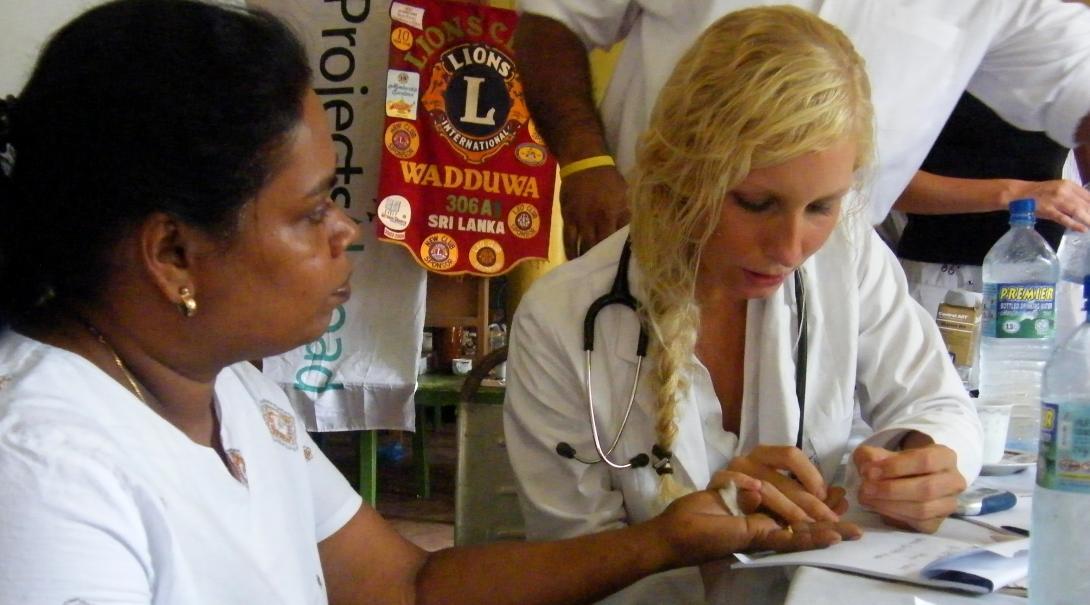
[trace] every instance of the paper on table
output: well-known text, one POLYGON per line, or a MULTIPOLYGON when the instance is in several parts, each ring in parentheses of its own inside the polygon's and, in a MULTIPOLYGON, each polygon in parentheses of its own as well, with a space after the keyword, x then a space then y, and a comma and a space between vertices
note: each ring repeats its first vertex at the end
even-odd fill
MULTIPOLYGON (((876 516, 866 515, 851 519, 865 527, 865 533, 860 540, 841 543, 823 550, 761 556, 737 555, 739 562, 734 567, 743 568, 791 565, 810 565, 929 586, 935 586, 977 593, 988 593, 1024 576, 1027 570, 1028 556, 1006 558, 997 554, 984 556, 985 559, 995 558, 1000 560, 980 565, 976 559, 966 558, 966 563, 971 564, 963 573, 981 573, 983 579, 971 582, 969 576, 957 576, 948 573, 941 578, 929 578, 923 573, 929 564, 954 558, 961 559, 966 552, 984 547, 995 553, 994 546, 1001 546, 999 553, 1027 549, 1028 540, 1022 539, 1012 540, 1008 537, 980 530, 971 542, 938 535, 927 535, 894 530, 881 525, 876 516)), ((969 527, 958 527, 954 535, 963 535, 972 531, 969 527)), ((954 571, 943 566, 944 572, 954 571)))
MULTIPOLYGON (((1027 605, 1025 598, 997 592, 986 595, 959 592, 938 588, 932 588, 901 582, 895 582, 820 568, 803 566, 792 575, 790 590, 783 601, 783 605, 1005 605, 1027 605)), ((737 602, 737 598, 724 597, 714 601, 709 600, 709 604, 720 605, 729 605, 737 602)))
POLYGON ((998 543, 952 555, 928 564, 922 570, 921 575, 932 580, 941 580, 981 587, 990 592, 1024 578, 1028 570, 1029 538, 1021 539, 998 543))

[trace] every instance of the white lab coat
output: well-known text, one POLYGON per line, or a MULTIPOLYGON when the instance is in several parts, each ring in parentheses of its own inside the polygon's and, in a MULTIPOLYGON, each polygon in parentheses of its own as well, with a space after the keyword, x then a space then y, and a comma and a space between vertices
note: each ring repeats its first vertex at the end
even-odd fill
MULTIPOLYGON (((804 450, 815 459, 829 482, 846 453, 857 398, 864 418, 875 430, 868 444, 892 447, 907 430, 919 430, 957 452, 959 470, 970 483, 981 469, 981 433, 976 414, 948 358, 935 324, 908 295, 903 274, 890 250, 857 218, 840 225, 822 248, 804 263, 809 342, 804 450)), ((645 520, 657 514, 658 478, 652 468, 613 471, 603 464, 587 465, 555 454, 557 442, 569 442, 584 459, 595 455, 587 414, 582 329, 586 308, 612 284, 627 229, 621 230, 578 259, 561 266, 538 280, 522 301, 513 323, 505 411, 506 443, 519 484, 530 539, 559 538, 591 533, 645 520)), ((799 409, 795 388, 796 324, 792 281, 788 281, 769 297, 748 302, 741 429, 738 437, 723 431, 720 405, 707 372, 694 355, 691 385, 677 411, 677 436, 673 446, 675 475, 682 484, 699 489, 736 454, 746 453, 758 444, 795 445, 799 409)), ((613 439, 624 411, 635 373, 638 324, 632 312, 617 305, 602 310, 596 325, 592 377, 600 435, 607 443, 613 439)), ((622 461, 649 450, 655 441, 654 396, 646 381, 656 360, 649 356, 644 362, 633 412, 613 457, 622 461)), ((642 274, 634 258, 629 271, 633 294, 641 298, 642 274)), ((669 602, 660 594, 617 601, 631 603, 669 602)), ((689 591, 696 578, 688 572, 689 591)))
POLYGON ((881 222, 927 154, 962 92, 967 89, 1007 120, 1024 129, 1047 132, 1054 140, 1070 148, 1078 122, 1090 111, 1090 11, 1084 5, 1053 0, 688 0, 681 2, 653 0, 519 0, 520 10, 546 15, 567 25, 589 48, 609 46, 622 39, 626 40, 601 108, 609 143, 622 171, 634 165, 636 139, 647 126, 653 104, 675 64, 701 32, 722 15, 745 7, 788 3, 812 12, 845 31, 865 60, 872 87, 877 126, 877 175, 870 193, 868 214, 873 225, 881 222))

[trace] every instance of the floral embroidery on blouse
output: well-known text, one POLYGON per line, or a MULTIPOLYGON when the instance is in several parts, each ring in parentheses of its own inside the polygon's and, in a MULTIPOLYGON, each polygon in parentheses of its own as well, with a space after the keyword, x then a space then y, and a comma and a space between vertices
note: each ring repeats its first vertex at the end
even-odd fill
POLYGON ((261 407, 262 415, 270 434, 275 441, 288 448, 294 450, 298 448, 295 419, 293 415, 268 401, 263 401, 261 407))

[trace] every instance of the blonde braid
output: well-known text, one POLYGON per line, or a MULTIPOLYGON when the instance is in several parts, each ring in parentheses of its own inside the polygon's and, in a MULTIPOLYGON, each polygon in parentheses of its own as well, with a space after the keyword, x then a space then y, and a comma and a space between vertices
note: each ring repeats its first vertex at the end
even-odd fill
MULTIPOLYGON (((699 311, 692 301, 671 309, 667 307, 672 301, 660 301, 655 297, 648 297, 656 319, 649 322, 655 335, 653 342, 654 368, 654 380, 657 385, 656 394, 657 407, 656 426, 657 445, 671 452, 677 433, 676 415, 678 406, 682 396, 690 387, 691 360, 696 341, 699 322, 699 311)), ((664 506, 691 491, 680 484, 671 473, 660 474, 659 503, 664 506)))
MULTIPOLYGON (((633 254, 645 277, 643 314, 649 329, 650 347, 655 363, 651 375, 656 401, 656 443, 670 451, 677 435, 677 412, 689 390, 700 317, 695 288, 700 258, 720 222, 724 201, 751 170, 777 165, 807 153, 827 149, 848 136, 856 143, 858 169, 871 161, 873 153, 873 111, 863 62, 843 33, 812 14, 794 7, 761 7, 732 12, 710 26, 680 60, 659 95, 647 130, 639 141, 629 192, 632 209, 631 236, 633 254)), ((661 474, 659 497, 664 504, 686 491, 671 474, 661 474)))

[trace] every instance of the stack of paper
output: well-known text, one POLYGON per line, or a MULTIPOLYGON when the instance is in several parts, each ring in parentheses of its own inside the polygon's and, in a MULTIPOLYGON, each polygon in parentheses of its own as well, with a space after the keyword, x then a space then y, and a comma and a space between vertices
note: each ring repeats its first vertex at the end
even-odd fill
MULTIPOLYGON (((749 568, 794 565, 808 565, 923 585, 941 587, 976 593, 990 593, 1027 576, 1029 540, 981 530, 970 541, 937 535, 928 535, 895 530, 884 526, 875 518, 850 519, 863 524, 865 532, 860 540, 841 543, 827 549, 794 553, 745 556, 740 554, 734 568, 749 568)), ((961 536, 974 534, 971 530, 960 527, 946 533, 961 536)), ((949 520, 943 525, 960 524, 958 520, 949 520)))

